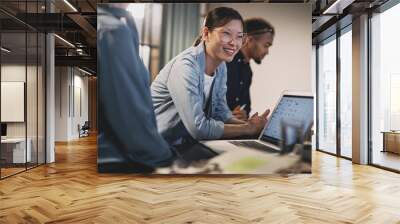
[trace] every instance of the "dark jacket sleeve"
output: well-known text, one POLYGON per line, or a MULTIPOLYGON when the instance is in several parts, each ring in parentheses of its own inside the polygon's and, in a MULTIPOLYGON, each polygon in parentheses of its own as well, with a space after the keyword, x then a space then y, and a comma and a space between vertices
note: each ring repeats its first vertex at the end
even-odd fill
POLYGON ((170 163, 174 157, 174 153, 158 132, 149 87, 149 78, 148 73, 138 55, 138 46, 135 46, 132 35, 137 35, 137 33, 133 32, 124 25, 120 25, 110 29, 106 29, 98 33, 98 39, 99 97, 99 121, 102 127, 99 134, 99 153, 98 155, 99 167, 103 164, 133 163, 142 164, 146 166, 155 167, 165 165, 170 163))
POLYGON ((245 91, 246 91, 245 94, 245 100, 247 103, 245 107, 246 113, 247 111, 247 115, 248 117, 250 116, 251 108, 251 102, 250 89, 252 81, 252 74, 250 74, 249 82, 248 86, 245 91))

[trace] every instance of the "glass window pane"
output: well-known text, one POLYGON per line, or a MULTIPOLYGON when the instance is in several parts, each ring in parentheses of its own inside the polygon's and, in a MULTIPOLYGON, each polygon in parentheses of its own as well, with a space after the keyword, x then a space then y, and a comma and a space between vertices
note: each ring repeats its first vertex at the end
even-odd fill
POLYGON ((144 45, 139 45, 139 54, 143 62, 143 63, 148 70, 149 70, 150 54, 150 46, 144 45))
POLYGON ((336 153, 336 41, 334 37, 333 40, 319 46, 318 51, 318 95, 318 132, 318 149, 325 151, 332 153, 336 153))
MULTIPOLYGON (((1 66, 1 111, 2 133, 0 166, 1 170, 1 178, 8 176, 35 166, 39 163, 45 163, 45 150, 44 146, 45 136, 45 80, 44 76, 45 54, 45 35, 17 20, 7 14, 0 12, 0 19, 8 21, 5 23, 0 23, 1 66)), ((44 13, 45 7, 45 0, 36 1, 1 1, 0 7, 16 17, 25 18, 26 14, 44 13)), ((36 24, 36 17, 32 17, 30 21, 36 24)))
POLYGON ((3 127, 4 133, 2 133, 1 146, 1 172, 2 178, 25 170, 25 164, 28 158, 29 162, 30 156, 29 143, 26 145, 26 121, 24 116, 25 110, 26 72, 26 32, 8 32, 6 33, 1 33, 1 48, 7 50, 1 50, 1 107, 1 122, 3 127), (28 150, 25 148, 28 144, 28 150))
POLYGON ((38 84, 38 164, 42 164, 45 163, 45 62, 46 58, 45 45, 45 35, 39 32, 38 58, 39 59, 38 68, 38 76, 37 80, 38 84))
POLYGON ((142 43, 144 42, 143 37, 144 22, 148 4, 142 3, 137 3, 133 4, 130 4, 127 9, 132 15, 133 18, 135 22, 138 33, 139 38, 140 38, 139 42, 142 43))
MULTIPOLYGON (((315 93, 316 91, 316 69, 317 62, 316 49, 316 45, 313 45, 312 48, 312 90, 313 88, 312 92, 315 93)), ((312 150, 316 150, 316 123, 314 123, 312 130, 312 150)), ((313 110, 314 116, 314 121, 316 121, 316 102, 316 98, 314 98, 314 112, 313 110)))
POLYGON ((400 89, 400 64, 398 60, 400 57, 400 30, 395 28, 400 20, 400 4, 399 4, 382 13, 374 15, 371 21, 372 23, 372 78, 371 82, 372 90, 372 113, 372 163, 393 169, 400 170, 400 113, 399 109, 400 89), (385 136, 382 132, 388 132, 385 136))
POLYGON ((161 42, 160 38, 161 36, 162 16, 162 4, 158 4, 155 3, 151 4, 151 14, 152 12, 151 19, 151 24, 149 24, 151 28, 151 39, 152 37, 151 44, 152 46, 156 46, 159 47, 161 42))
POLYGON ((351 30, 342 35, 340 38, 340 96, 340 109, 341 131, 341 145, 340 149, 341 151, 341 155, 347 157, 352 158, 352 35, 351 30))
POLYGON ((31 156, 30 157, 27 164, 28 168, 33 167, 37 165, 37 110, 37 81, 38 69, 37 65, 38 61, 38 48, 37 50, 38 42, 38 36, 36 32, 27 32, 27 47, 28 51, 27 60, 27 74, 26 87, 27 95, 26 93, 27 100, 26 98, 27 108, 26 106, 27 114, 27 140, 31 153, 27 155, 31 156))

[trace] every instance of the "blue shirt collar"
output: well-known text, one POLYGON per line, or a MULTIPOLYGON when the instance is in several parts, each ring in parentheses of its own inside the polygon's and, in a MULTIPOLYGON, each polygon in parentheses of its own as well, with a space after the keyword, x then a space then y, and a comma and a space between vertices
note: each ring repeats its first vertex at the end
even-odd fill
MULTIPOLYGON (((194 53, 199 64, 200 68, 204 73, 205 70, 205 53, 206 55, 205 49, 205 45, 204 41, 201 41, 200 44, 194 47, 194 53)), ((223 66, 224 66, 225 62, 222 62, 216 69, 215 73, 217 74, 221 71, 223 66)))

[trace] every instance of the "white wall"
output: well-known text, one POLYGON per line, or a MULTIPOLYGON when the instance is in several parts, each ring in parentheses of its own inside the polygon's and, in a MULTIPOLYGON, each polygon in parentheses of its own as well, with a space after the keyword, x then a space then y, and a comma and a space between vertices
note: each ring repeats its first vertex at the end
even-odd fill
POLYGON ((267 108, 273 108, 283 90, 293 90, 312 91, 312 77, 311 64, 312 42, 311 15, 311 4, 300 4, 256 3, 238 3, 234 4, 228 3, 208 3, 209 9, 221 6, 231 7, 239 11, 244 19, 252 17, 261 17, 272 23, 276 31, 275 39, 273 45, 270 49, 269 54, 264 59, 261 65, 257 65, 252 61, 251 65, 253 72, 253 83, 251 88, 252 108, 252 113, 257 111, 261 112, 267 108))
POLYGON ((68 94, 69 90, 68 90, 70 82, 69 73, 69 69, 66 67, 56 67, 55 70, 55 141, 68 141, 68 128, 69 110, 68 112, 69 104, 69 98, 68 94))
POLYGON ((73 86, 74 84, 74 106, 73 110, 74 110, 72 122, 72 133, 71 133, 75 138, 79 136, 78 130, 77 128, 78 124, 83 125, 85 121, 88 121, 88 78, 87 76, 83 77, 81 72, 77 70, 75 70, 74 81, 73 86))
MULTIPOLYGON (((7 64, 9 65, 2 65, 1 68, 1 80, 4 81, 19 81, 27 83, 26 82, 26 68, 28 71, 32 70, 32 66, 25 67, 25 65, 11 64, 7 64)), ((25 137, 25 126, 26 126, 25 122, 8 122, 7 125, 7 137, 25 137)), ((1 110, 7 110, 7 108, 1 108, 1 110)), ((32 72, 28 72, 29 75, 32 72)))
MULTIPOLYGON (((7 122, 7 137, 25 137, 25 127, 27 123, 28 127, 28 138, 32 135, 36 136, 37 124, 37 116, 36 112, 37 106, 36 86, 37 82, 36 77, 36 66, 29 66, 14 64, 6 64, 1 66, 1 81, 7 82, 8 81, 12 81, 25 82, 27 85, 27 122, 11 122, 7 122), (26 75, 28 79, 28 82, 26 82, 26 75)), ((7 110, 7 108, 1 108, 1 110, 7 110)), ((43 106, 40 103, 39 107, 43 106)), ((1 97, 7 97, 6 95, 1 97)))
MULTIPOLYGON (((30 141, 32 161, 36 162, 37 154, 38 153, 39 163, 44 163, 44 153, 45 147, 44 136, 45 132, 44 127, 45 123, 44 118, 44 80, 43 82, 44 75, 42 71, 42 67, 29 65, 27 66, 19 64, 3 64, 1 67, 1 81, 13 81, 24 82, 26 86, 26 108, 25 106, 21 108, 26 115, 26 121, 22 122, 7 122, 7 137, 12 138, 24 138, 25 134, 30 141)), ((11 108, 3 108, 1 110, 8 110, 11 108)), ((8 96, 2 96, 3 98, 8 96)))
POLYGON ((55 100, 55 141, 67 141, 79 138, 78 137, 78 124, 83 125, 88 119, 88 78, 83 76, 81 72, 75 68, 67 67, 56 67, 55 100), (80 105, 82 111, 80 114, 80 105))

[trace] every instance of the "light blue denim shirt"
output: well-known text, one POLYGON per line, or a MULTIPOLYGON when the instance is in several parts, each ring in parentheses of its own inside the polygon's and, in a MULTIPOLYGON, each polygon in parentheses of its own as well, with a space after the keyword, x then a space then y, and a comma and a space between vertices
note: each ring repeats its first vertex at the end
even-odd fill
POLYGON ((224 123, 233 116, 227 105, 226 98, 226 90, 227 73, 225 63, 221 63, 217 68, 215 72, 214 85, 212 93, 211 112, 211 116, 207 117, 203 110, 206 103, 204 92, 205 56, 204 41, 197 46, 188 48, 170 61, 159 73, 151 86, 151 93, 159 131, 166 140, 171 143, 179 139, 188 135, 197 140, 208 139, 217 139, 222 137, 224 129, 224 123))

